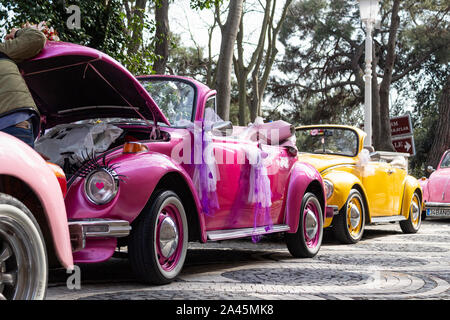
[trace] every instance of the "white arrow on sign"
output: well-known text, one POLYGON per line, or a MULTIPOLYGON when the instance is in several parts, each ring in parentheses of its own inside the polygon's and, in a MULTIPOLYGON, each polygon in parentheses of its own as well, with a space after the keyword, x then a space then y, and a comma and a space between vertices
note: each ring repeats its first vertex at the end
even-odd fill
POLYGON ((406 150, 408 153, 411 148, 411 144, 409 144, 406 140, 405 145, 406 150))

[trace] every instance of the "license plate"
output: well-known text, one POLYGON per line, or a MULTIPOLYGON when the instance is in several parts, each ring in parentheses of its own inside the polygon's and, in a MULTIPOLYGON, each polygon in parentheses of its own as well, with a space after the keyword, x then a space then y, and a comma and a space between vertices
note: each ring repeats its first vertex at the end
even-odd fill
POLYGON ((441 216, 450 217, 450 209, 432 208, 427 208, 426 213, 427 216, 441 216))

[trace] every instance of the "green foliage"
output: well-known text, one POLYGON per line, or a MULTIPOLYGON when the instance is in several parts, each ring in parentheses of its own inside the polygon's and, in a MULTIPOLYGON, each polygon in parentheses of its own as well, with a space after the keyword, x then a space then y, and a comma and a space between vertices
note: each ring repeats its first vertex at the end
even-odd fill
POLYGON ((207 83, 208 59, 204 57, 204 48, 188 47, 182 46, 180 36, 175 34, 171 34, 171 45, 169 48, 169 55, 168 68, 171 74, 192 77, 203 83, 207 83))
MULTIPOLYGON (((285 56, 278 64, 278 68, 287 76, 282 79, 273 78, 269 86, 275 98, 292 107, 286 111, 289 117, 294 123, 306 124, 331 122, 357 124, 359 120, 358 108, 363 98, 360 89, 360 85, 354 79, 354 69, 352 65, 352 55, 355 49, 355 43, 362 41, 362 33, 358 30, 359 24, 359 17, 357 1, 340 0, 336 1, 314 0, 303 0, 292 4, 280 34, 280 41, 285 45, 285 56)), ((363 61, 356 61, 357 67, 363 61)))
POLYGON ((110 0, 106 2, 102 0, 81 1, 74 0, 69 3, 80 7, 81 17, 81 29, 68 29, 66 22, 70 15, 66 10, 68 6, 65 1, 35 0, 23 0, 19 1, 11 0, 0 0, 0 27, 9 30, 13 27, 20 27, 24 22, 37 23, 41 21, 46 21, 58 31, 61 40, 80 44, 98 49, 116 58, 123 49, 123 45, 125 42, 125 27, 121 13, 121 0, 110 0))
POLYGON ((130 30, 145 30, 147 34, 154 35, 155 24, 146 10, 142 10, 143 22, 137 15, 133 15, 129 21, 123 9, 123 0, 111 0, 107 1, 101 0, 74 0, 69 3, 63 0, 56 1, 46 0, 0 0, 0 29, 9 30, 13 27, 19 27, 25 22, 38 23, 45 20, 58 31, 60 40, 83 45, 94 48, 106 53, 120 62, 134 74, 151 74, 153 62, 155 60, 153 35, 148 40, 143 37, 132 37, 130 30), (65 10, 71 4, 79 6, 81 15, 81 29, 69 29, 66 23, 71 14, 65 10), (136 43, 138 50, 131 53, 128 49, 131 43, 136 43))
POLYGON ((116 57, 121 63, 125 65, 132 74, 139 75, 147 75, 153 73, 152 66, 157 57, 155 53, 155 39, 154 35, 156 27, 155 22, 149 15, 145 9, 137 10, 135 11, 140 11, 142 18, 137 14, 135 14, 128 20, 124 12, 120 13, 122 21, 127 20, 127 32, 124 36, 124 49, 119 52, 116 57), (144 30, 151 35, 150 39, 146 39, 141 35, 137 36, 132 34, 129 30, 144 30), (133 47, 137 48, 134 50, 129 48, 133 47))
POLYGON ((212 6, 219 5, 224 1, 222 0, 191 0, 190 3, 191 8, 194 9, 202 10, 205 9, 210 9, 212 6))

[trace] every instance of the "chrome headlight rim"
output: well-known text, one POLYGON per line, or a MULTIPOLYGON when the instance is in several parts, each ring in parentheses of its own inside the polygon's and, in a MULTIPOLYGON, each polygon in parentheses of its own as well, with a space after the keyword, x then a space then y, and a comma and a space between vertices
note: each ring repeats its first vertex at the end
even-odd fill
POLYGON ((92 204, 99 205, 105 205, 111 202, 116 196, 118 192, 119 187, 119 183, 118 179, 116 179, 117 174, 113 171, 107 170, 103 168, 98 169, 94 170, 87 175, 84 182, 84 192, 86 197, 92 204), (109 177, 111 180, 111 182, 114 187, 114 189, 108 197, 108 198, 102 201, 95 199, 92 195, 89 190, 89 186, 94 175, 100 173, 106 173, 109 177))
POLYGON ((334 187, 333 183, 329 180, 327 179, 323 179, 325 189, 325 193, 327 200, 333 195, 334 191, 334 187))

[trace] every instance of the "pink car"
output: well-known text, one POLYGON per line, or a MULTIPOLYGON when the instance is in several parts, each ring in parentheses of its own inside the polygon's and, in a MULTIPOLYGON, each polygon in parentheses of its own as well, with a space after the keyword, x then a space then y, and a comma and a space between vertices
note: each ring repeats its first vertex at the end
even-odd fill
POLYGON ((423 190, 424 204, 425 209, 424 213, 426 217, 450 217, 450 149, 445 151, 436 170, 430 166, 426 169, 432 173, 428 179, 423 178, 419 181, 423 190))
POLYGON ((50 42, 38 57, 21 65, 24 76, 42 113, 47 132, 35 146, 63 166, 68 179, 68 189, 65 201, 73 244, 75 263, 93 263, 108 260, 118 247, 127 246, 129 259, 136 275, 146 282, 160 284, 171 282, 180 272, 184 264, 189 240, 201 242, 250 237, 256 242, 263 235, 278 232, 285 233, 288 249, 295 257, 311 257, 317 254, 321 245, 325 215, 333 215, 333 209, 327 210, 323 182, 319 173, 310 165, 297 161, 295 145, 292 141, 293 127, 281 121, 247 127, 233 127, 230 122, 220 120, 215 113, 215 91, 192 79, 174 76, 147 76, 136 78, 110 57, 96 50, 72 44, 50 42))
POLYGON ((0 132, 0 300, 8 299, 43 299, 46 295, 48 266, 47 253, 50 261, 57 261, 67 269, 73 269, 73 260, 67 219, 62 192, 66 183, 64 175, 59 168, 44 161, 42 157, 21 141, 7 134, 0 132))

